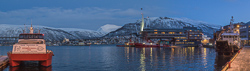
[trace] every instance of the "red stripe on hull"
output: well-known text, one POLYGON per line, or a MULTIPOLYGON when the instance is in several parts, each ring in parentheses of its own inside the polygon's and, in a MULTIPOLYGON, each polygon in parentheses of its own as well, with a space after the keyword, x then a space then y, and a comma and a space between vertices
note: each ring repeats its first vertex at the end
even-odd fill
POLYGON ((42 66, 50 66, 51 64, 53 53, 41 54, 16 54, 8 53, 10 66, 16 66, 20 65, 20 61, 39 61, 40 62, 42 66))

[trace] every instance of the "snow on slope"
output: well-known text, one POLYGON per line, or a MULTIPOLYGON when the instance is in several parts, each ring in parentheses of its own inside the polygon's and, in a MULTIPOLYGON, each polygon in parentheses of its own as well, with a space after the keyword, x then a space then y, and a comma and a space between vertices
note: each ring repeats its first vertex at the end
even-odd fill
MULTIPOLYGON (((208 37, 213 37, 213 30, 216 31, 220 29, 220 25, 215 25, 211 24, 201 21, 197 21, 186 18, 177 18, 161 17, 153 17, 149 18, 144 18, 145 26, 144 24, 145 28, 179 28, 188 27, 186 26, 193 27, 191 26, 197 27, 197 28, 202 30, 205 35, 208 35, 208 37)), ((115 31, 110 33, 107 35, 105 36, 111 36, 124 35, 128 35, 133 32, 131 32, 131 31, 135 32, 139 30, 141 21, 141 20, 142 19, 138 20, 134 23, 125 24, 124 26, 115 31)))
MULTIPOLYGON (((63 40, 64 38, 75 39, 86 39, 96 37, 100 37, 104 35, 103 33, 95 31, 82 29, 68 28, 55 28, 43 26, 33 25, 34 29, 34 33, 38 33, 38 29, 42 30, 41 31, 40 33, 46 34, 45 35, 45 39, 50 41, 55 40, 63 40)), ((0 34, 1 32, 0 36, 3 37, 16 37, 21 33, 23 33, 24 25, 14 25, 0 24, 0 34)), ((31 26, 27 25, 26 26, 26 33, 30 32, 29 31, 29 27, 31 26)))
POLYGON ((112 31, 114 31, 123 26, 119 26, 110 24, 105 24, 107 25, 101 26, 98 30, 99 32, 108 33, 112 31))

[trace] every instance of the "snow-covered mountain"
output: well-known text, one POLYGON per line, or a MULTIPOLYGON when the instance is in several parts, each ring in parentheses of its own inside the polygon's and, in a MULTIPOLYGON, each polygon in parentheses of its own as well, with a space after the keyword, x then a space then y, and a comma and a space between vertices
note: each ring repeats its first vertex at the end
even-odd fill
MULTIPOLYGON (((91 38, 100 37, 104 35, 104 33, 96 31, 82 29, 70 28, 55 28, 43 26, 34 25, 33 28, 34 26, 34 32, 38 33, 38 29, 42 30, 39 32, 45 34, 45 39, 48 40, 52 41, 53 40, 63 40, 64 38, 73 39, 86 39, 91 38)), ((14 25, 0 24, 0 34, 1 32, 0 36, 3 37, 16 37, 21 33, 23 33, 24 25, 14 25)), ((27 26, 26 28, 26 32, 29 32, 29 27, 31 26, 27 25, 29 26, 25 25, 27 26)))
POLYGON ((101 32, 106 34, 112 31, 114 31, 123 26, 119 26, 110 24, 106 24, 106 25, 100 27, 97 31, 101 32))
MULTIPOLYGON (((209 37, 213 37, 213 31, 215 31, 219 30, 221 26, 219 25, 210 24, 202 21, 197 21, 186 18, 177 18, 161 17, 154 17, 150 18, 144 18, 145 26, 145 28, 182 28, 186 26, 190 26, 191 28, 191 26, 196 27, 199 29, 201 29, 203 33, 209 37)), ((117 36, 124 35, 122 36, 130 35, 132 33, 136 33, 138 30, 139 32, 141 20, 138 20, 134 23, 130 23, 126 24, 122 27, 118 29, 115 31, 111 32, 104 36, 108 37, 113 36, 117 36)))

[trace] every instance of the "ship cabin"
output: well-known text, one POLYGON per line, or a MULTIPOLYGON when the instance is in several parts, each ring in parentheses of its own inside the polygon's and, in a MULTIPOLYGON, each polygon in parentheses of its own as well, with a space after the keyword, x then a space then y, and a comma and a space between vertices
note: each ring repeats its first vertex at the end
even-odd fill
POLYGON ((26 34, 20 34, 19 37, 18 43, 21 44, 45 44, 44 35, 44 34, 37 33, 35 34, 36 33, 32 34, 26 33, 28 34, 24 33, 26 34))
POLYGON ((229 45, 234 44, 235 45, 239 45, 237 46, 241 45, 239 43, 240 37, 239 39, 239 34, 237 33, 223 33, 222 36, 222 40, 227 40, 229 45))

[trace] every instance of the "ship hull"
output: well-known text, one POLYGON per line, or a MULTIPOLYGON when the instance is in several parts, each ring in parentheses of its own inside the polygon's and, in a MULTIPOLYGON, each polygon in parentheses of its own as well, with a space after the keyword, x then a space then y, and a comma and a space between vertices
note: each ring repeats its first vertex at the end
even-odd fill
POLYGON ((8 53, 9 61, 10 66, 16 66, 20 65, 21 61, 39 61, 39 63, 43 66, 47 66, 45 67, 50 66, 51 66, 52 59, 53 53, 39 54, 16 54, 8 53))

